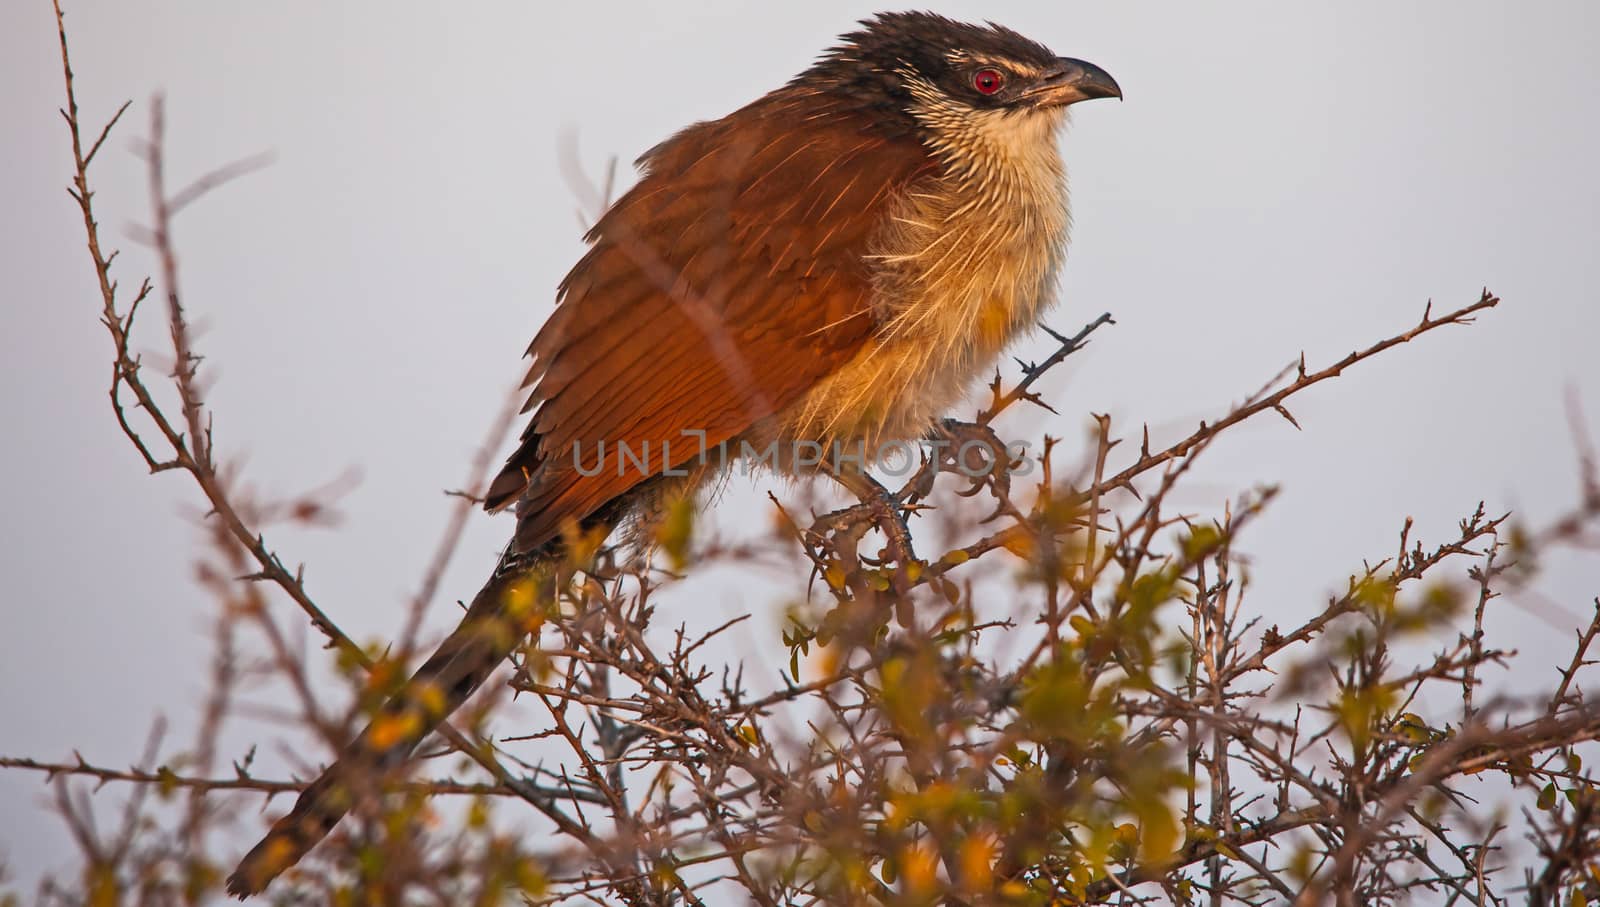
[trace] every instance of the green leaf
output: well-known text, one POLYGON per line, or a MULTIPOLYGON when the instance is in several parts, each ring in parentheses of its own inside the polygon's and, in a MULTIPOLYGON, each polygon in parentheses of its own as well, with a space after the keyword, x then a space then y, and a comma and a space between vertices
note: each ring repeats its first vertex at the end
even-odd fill
POLYGON ((1556 804, 1557 791, 1553 782, 1547 784, 1540 792, 1537 799, 1537 808, 1544 811, 1548 811, 1554 808, 1556 804))

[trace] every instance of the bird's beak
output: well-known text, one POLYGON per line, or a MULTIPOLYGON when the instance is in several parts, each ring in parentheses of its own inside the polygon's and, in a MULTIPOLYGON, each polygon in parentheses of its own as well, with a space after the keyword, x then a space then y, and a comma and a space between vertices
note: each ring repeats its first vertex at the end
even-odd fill
POLYGON ((1040 82, 1023 93, 1022 99, 1035 106, 1042 107, 1066 106, 1084 100, 1108 97, 1123 98, 1120 87, 1111 75, 1094 64, 1071 58, 1059 58, 1040 82))

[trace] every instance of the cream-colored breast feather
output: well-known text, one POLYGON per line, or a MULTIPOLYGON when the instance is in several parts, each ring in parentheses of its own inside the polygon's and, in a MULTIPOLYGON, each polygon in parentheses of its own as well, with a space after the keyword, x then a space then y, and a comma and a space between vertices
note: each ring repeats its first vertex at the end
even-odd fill
POLYGON ((1055 138, 1065 111, 954 111, 941 108, 938 94, 929 92, 917 113, 930 127, 944 172, 913 185, 900 200, 871 251, 875 272, 873 305, 879 327, 875 341, 780 417, 778 435, 784 443, 805 439, 843 445, 854 455, 862 444, 870 457, 884 444, 921 438, 969 392, 977 379, 987 377, 1005 346, 1032 326, 1052 298, 1069 231, 1066 178, 1055 138))

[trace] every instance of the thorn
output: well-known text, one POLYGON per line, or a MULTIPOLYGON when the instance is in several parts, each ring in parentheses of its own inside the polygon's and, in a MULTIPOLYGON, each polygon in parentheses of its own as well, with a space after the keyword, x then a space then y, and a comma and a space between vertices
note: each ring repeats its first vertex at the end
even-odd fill
POLYGON ((1023 395, 1022 399, 1041 407, 1054 414, 1059 415, 1058 411, 1048 404, 1044 402, 1040 394, 1036 393, 1027 393, 1023 395))

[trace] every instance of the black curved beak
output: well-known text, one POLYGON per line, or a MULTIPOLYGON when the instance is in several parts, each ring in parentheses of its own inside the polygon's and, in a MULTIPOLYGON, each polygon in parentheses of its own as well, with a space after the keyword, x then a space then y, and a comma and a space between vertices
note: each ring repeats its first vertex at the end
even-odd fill
POLYGON ((1044 76, 1041 81, 1023 93, 1022 98, 1035 106, 1045 107, 1064 106, 1088 99, 1111 97, 1122 98, 1122 90, 1113 77, 1103 69, 1089 62, 1065 57, 1057 59, 1055 64, 1044 76))

